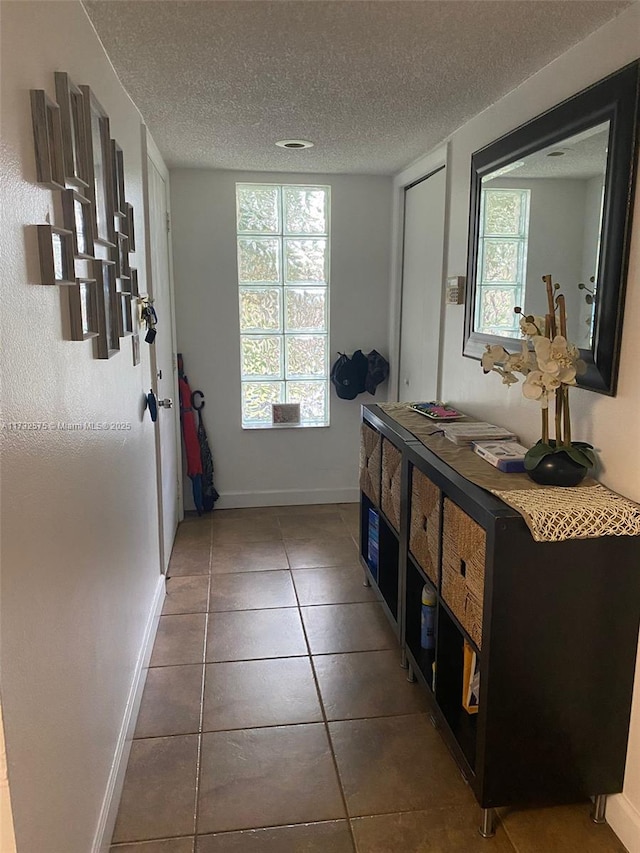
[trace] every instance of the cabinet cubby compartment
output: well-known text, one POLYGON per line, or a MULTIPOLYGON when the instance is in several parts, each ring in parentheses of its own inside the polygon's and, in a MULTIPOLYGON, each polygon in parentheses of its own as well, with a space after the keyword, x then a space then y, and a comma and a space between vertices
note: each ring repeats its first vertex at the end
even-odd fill
MULTIPOLYGON (((421 642, 422 591, 426 584, 435 592, 433 585, 424 573, 410 557, 407 562, 407 569, 405 593, 405 639, 406 647, 412 658, 415 665, 421 674, 424 682, 429 689, 433 689, 433 665, 436 659, 436 649, 423 649, 421 642)), ((437 612, 436 614, 436 637, 437 633, 437 612)))
MULTIPOLYGON (((437 629, 437 647, 438 653, 436 675, 436 688, 435 693, 436 701, 455 739, 460 747, 472 770, 475 770, 476 748, 478 714, 469 714, 462 706, 464 654, 464 643, 465 637, 446 609, 440 606, 438 614, 437 629)), ((481 666, 480 689, 480 704, 482 701, 482 666, 481 666)))
POLYGON ((397 624, 398 616, 399 548, 398 538, 378 506, 374 505, 365 494, 361 494, 361 515, 360 554, 362 562, 385 603, 392 618, 397 624), (378 514, 379 533, 378 546, 378 562, 377 571, 371 566, 368 557, 370 510, 378 514))

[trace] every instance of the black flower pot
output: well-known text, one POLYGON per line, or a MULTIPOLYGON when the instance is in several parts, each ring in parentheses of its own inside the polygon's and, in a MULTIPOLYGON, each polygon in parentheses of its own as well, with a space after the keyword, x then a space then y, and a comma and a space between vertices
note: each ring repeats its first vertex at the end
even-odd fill
POLYGON ((577 463, 564 452, 550 453, 542 458, 534 468, 526 472, 534 482, 543 485, 570 487, 578 485, 585 477, 589 469, 577 463))

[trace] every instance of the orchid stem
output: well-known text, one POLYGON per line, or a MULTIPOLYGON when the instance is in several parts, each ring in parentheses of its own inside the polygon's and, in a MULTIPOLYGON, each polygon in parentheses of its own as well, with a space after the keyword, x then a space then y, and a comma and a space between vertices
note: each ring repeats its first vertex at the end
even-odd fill
POLYGON ((548 304, 549 314, 549 323, 547 331, 547 336, 552 340, 556 335, 555 308, 553 294, 552 276, 549 274, 542 276, 542 280, 545 282, 548 304))
POLYGON ((555 445, 557 449, 562 443, 562 390, 560 387, 555 394, 555 445))
POLYGON ((571 447, 571 427, 570 420, 569 397, 569 389, 565 386, 563 389, 563 395, 564 399, 563 412, 564 427, 563 446, 571 447))
POLYGON ((546 444, 550 443, 549 442, 549 413, 548 408, 543 408, 541 413, 542 415, 542 442, 546 444))
POLYGON ((565 299, 564 295, 560 294, 557 299, 559 313, 560 335, 566 338, 567 334, 566 313, 565 299))

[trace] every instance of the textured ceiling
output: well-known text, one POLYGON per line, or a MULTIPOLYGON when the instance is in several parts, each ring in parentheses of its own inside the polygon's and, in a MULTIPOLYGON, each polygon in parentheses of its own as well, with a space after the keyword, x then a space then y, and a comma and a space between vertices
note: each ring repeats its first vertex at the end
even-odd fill
MULTIPOLYGON (((514 162, 514 169, 502 174, 506 179, 539 178, 588 179, 597 176, 604 178, 606 168, 609 132, 609 121, 579 134, 562 140, 514 162), (563 156, 549 156, 551 152, 563 151, 563 156)), ((482 181, 489 180, 489 175, 482 181)))
POLYGON ((169 166, 332 173, 395 173, 445 139, 451 132, 629 5, 631 0, 366 0, 132 0, 85 0, 85 6, 123 83, 141 111, 169 166), (316 147, 294 152, 274 147, 276 139, 311 139, 316 147))

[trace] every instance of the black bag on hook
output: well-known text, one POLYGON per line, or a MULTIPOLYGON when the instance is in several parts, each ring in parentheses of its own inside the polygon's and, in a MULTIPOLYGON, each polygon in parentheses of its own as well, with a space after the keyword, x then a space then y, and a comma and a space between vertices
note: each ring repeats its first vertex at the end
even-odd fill
POLYGON ((368 368, 365 383, 366 390, 370 395, 375 395, 376 387, 387 379, 389 374, 389 363, 382 355, 373 349, 367 356, 368 368))
POLYGON ((338 358, 332 366, 330 377, 339 398, 350 400, 366 390, 365 385, 368 369, 368 360, 361 350, 356 350, 351 358, 344 353, 340 353, 338 358))

